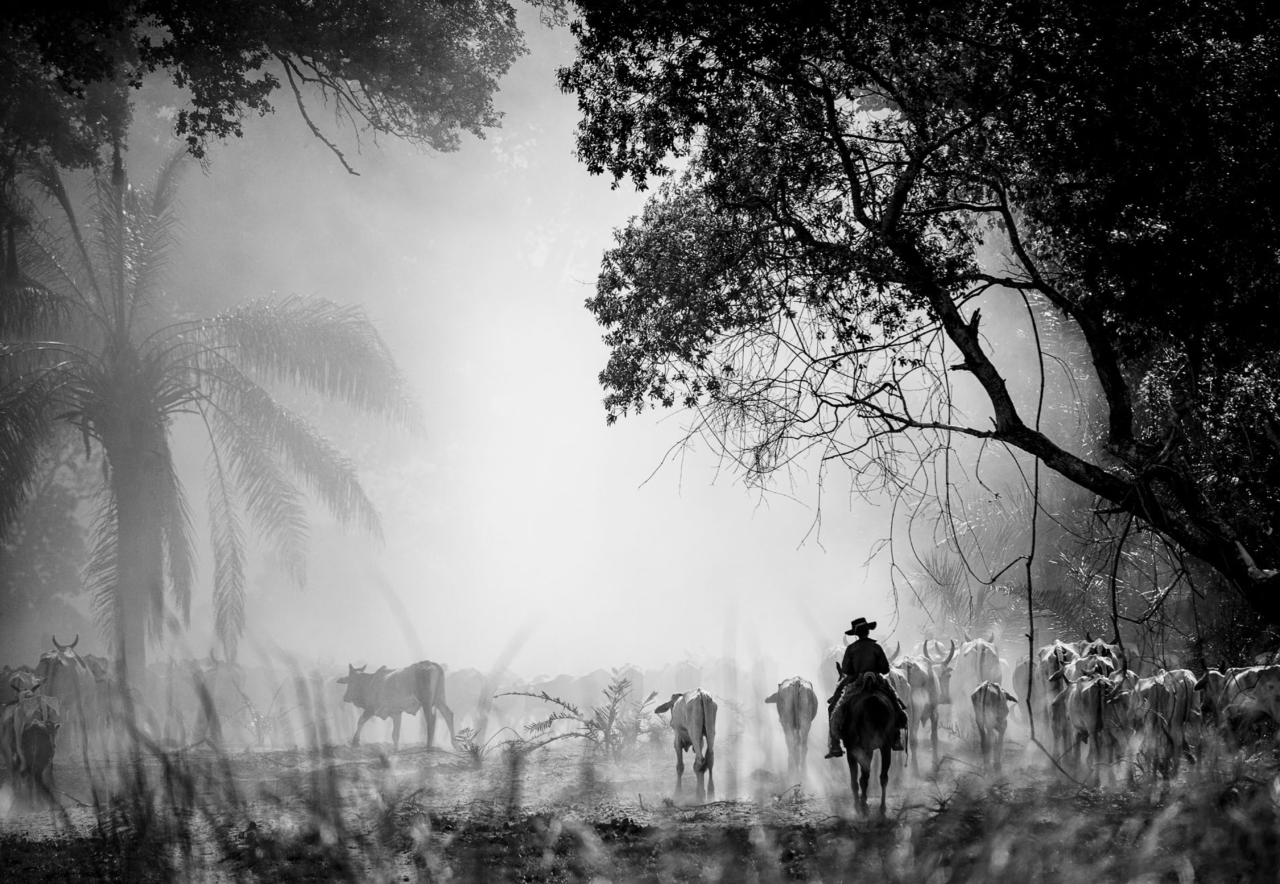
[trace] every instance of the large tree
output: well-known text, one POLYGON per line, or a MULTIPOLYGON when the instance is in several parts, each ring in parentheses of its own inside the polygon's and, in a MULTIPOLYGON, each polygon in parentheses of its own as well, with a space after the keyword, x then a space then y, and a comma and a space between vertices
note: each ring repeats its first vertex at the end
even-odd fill
POLYGON ((41 458, 60 423, 76 427, 86 447, 100 446, 105 460, 88 566, 93 602, 116 654, 122 678, 141 679, 148 630, 160 628, 168 612, 183 621, 188 613, 194 576, 190 515, 169 442, 176 420, 195 422, 207 440, 208 515, 213 549, 213 597, 217 633, 232 654, 244 623, 246 517, 258 536, 276 547, 286 572, 300 583, 306 572, 307 517, 301 483, 342 522, 378 533, 379 518, 357 479, 356 466, 330 445, 317 428, 270 395, 269 384, 334 398, 361 414, 384 417, 403 427, 417 425, 417 416, 385 344, 359 309, 317 299, 257 300, 209 318, 175 317, 164 287, 164 264, 172 240, 178 157, 165 166, 152 190, 128 185, 118 151, 111 172, 95 177, 85 221, 56 169, 47 165, 37 183, 61 214, 61 223, 11 228, 4 257, 0 320, 0 532, 10 528, 40 473, 41 458))
MULTIPOLYGON (((101 147, 124 135, 129 111, 129 92, 157 72, 187 92, 185 103, 176 110, 175 131, 195 157, 203 156, 209 140, 241 135, 245 115, 271 113, 275 96, 282 91, 295 103, 313 133, 330 146, 350 171, 354 171, 315 115, 315 99, 325 102, 335 119, 373 136, 390 135, 436 151, 456 148, 461 130, 480 136, 500 120, 491 100, 499 80, 525 49, 514 6, 504 0, 351 0, 200 3, 148 0, 89 4, 56 1, 9 8, 0 25, 0 171, 34 151, 72 168, 93 164, 101 147)), ((562 5, 558 0, 532 0, 545 18, 558 18, 562 5)))
POLYGON ((949 453, 963 436, 1023 452, 1098 496, 1102 513, 1140 520, 1219 571, 1267 618, 1280 624, 1280 412, 1280 260, 1280 9, 1271 4, 1077 0, 933 3, 887 0, 771 3, 581 0, 577 60, 560 78, 580 103, 579 153, 593 171, 662 184, 642 215, 618 233, 589 306, 606 330, 611 356, 602 376, 609 419, 652 404, 684 406, 749 472, 763 476, 814 444, 865 479, 902 483, 921 453, 949 453), (984 317, 1035 320, 1037 305, 1047 307, 1083 341, 1102 423, 1098 444, 1083 449, 1052 430, 1038 385, 1009 383, 1018 370, 985 331, 984 317))

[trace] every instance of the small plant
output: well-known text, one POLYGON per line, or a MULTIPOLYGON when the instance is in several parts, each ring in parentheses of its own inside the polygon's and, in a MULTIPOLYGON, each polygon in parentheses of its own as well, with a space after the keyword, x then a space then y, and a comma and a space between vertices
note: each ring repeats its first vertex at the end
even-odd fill
POLYGON ((263 748, 268 735, 275 733, 287 720, 287 718, 298 706, 275 712, 276 703, 285 685, 283 681, 275 692, 266 710, 260 712, 252 700, 238 683, 234 685, 244 702, 240 711, 248 720, 249 729, 253 732, 258 747, 263 748))
POLYGON ((614 667, 611 682, 603 691, 604 703, 585 712, 572 703, 543 692, 508 692, 498 696, 527 696, 557 707, 547 718, 527 725, 525 730, 531 735, 512 748, 531 751, 561 739, 580 738, 589 741, 595 749, 616 763, 635 748, 641 735, 650 730, 651 713, 647 709, 657 697, 656 691, 642 700, 628 702, 632 688, 631 679, 622 676, 614 667), (577 725, 572 731, 554 735, 551 730, 558 722, 571 722, 577 725))
POLYGON ((481 733, 474 728, 468 727, 459 731, 454 738, 457 750, 454 754, 466 761, 468 766, 475 768, 481 768, 493 749, 495 742, 504 731, 511 731, 514 738, 509 738, 496 745, 505 747, 521 741, 518 734, 508 728, 503 728, 486 740, 481 741, 481 733))

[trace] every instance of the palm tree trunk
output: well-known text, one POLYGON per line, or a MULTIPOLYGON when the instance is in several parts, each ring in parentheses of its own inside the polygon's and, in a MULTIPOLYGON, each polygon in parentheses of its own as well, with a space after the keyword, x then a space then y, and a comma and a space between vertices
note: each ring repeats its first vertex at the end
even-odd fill
POLYGON ((114 637, 117 671, 123 683, 142 688, 145 682, 147 624, 156 619, 163 599, 163 557, 161 539, 160 483, 163 477, 163 457, 155 450, 153 434, 141 431, 124 435, 133 442, 117 452, 107 448, 107 456, 111 466, 111 480, 117 508, 117 581, 115 597, 114 637))

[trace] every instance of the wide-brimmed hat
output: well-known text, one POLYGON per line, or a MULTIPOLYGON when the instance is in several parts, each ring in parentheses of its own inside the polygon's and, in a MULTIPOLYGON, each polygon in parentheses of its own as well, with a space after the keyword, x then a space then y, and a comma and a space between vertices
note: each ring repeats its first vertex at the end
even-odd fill
POLYGON ((844 633, 847 635, 854 635, 860 629, 864 628, 868 630, 874 630, 877 626, 877 622, 873 621, 867 621, 864 617, 859 617, 851 622, 851 628, 844 633))

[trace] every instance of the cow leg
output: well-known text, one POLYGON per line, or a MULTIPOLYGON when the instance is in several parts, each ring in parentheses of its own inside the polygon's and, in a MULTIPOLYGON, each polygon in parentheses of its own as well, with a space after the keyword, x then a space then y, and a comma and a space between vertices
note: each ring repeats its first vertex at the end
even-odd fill
POLYGON ((981 723, 977 724, 982 764, 985 772, 989 766, 989 754, 988 733, 986 728, 981 723))
POLYGON ((396 713, 392 715, 393 733, 393 752, 398 752, 398 746, 400 738, 401 726, 401 713, 396 713))
POLYGON ((676 770, 677 776, 675 793, 677 797, 681 794, 682 784, 682 776, 684 771, 683 752, 678 736, 675 743, 676 763, 676 770))
POLYGON ((434 707, 424 707, 423 711, 426 719, 426 740, 427 748, 430 749, 434 747, 434 736, 436 725, 436 713, 434 707))
POLYGON ((707 793, 710 799, 714 800, 715 796, 715 791, 713 771, 714 761, 714 751, 709 746, 704 756, 704 768, 706 772, 707 780, 707 793))
POLYGON ((373 716, 372 710, 363 710, 357 723, 351 743, 352 747, 360 746, 360 733, 363 727, 373 716))
POLYGON ((1000 773, 1002 769, 1003 744, 1006 730, 1002 727, 998 727, 996 732, 995 747, 994 768, 997 773, 1000 773))
POLYGON ((939 766, 938 745, 938 712, 936 706, 930 718, 931 734, 931 742, 933 765, 933 771, 936 772, 939 766))

